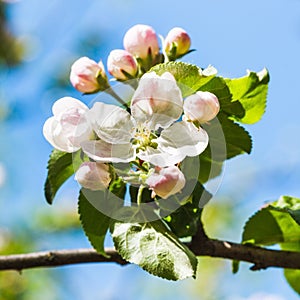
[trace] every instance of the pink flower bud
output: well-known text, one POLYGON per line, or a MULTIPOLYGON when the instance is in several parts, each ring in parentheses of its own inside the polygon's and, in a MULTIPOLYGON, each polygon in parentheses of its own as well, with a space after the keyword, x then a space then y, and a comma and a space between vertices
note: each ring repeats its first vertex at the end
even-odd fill
POLYGON ((75 174, 75 178, 82 187, 92 190, 102 190, 106 189, 109 185, 111 179, 109 171, 109 166, 103 163, 93 162, 84 162, 79 168, 75 174))
POLYGON ((207 92, 198 91, 194 94, 186 98, 183 105, 185 117, 189 120, 193 121, 197 121, 200 123, 204 123, 213 119, 218 113, 220 109, 218 98, 214 94, 207 92))
POLYGON ((155 32, 153 28, 149 26, 145 25, 138 24, 129 29, 126 33, 123 40, 124 48, 130 53, 134 56, 145 60, 150 52, 153 58, 159 53, 159 46, 157 37, 155 32))
POLYGON ((125 50, 116 50, 118 49, 111 51, 108 57, 107 66, 109 73, 119 80, 126 80, 136 76, 138 70, 137 63, 135 59, 130 53, 125 50))
POLYGON ((103 64, 101 61, 97 63, 87 57, 81 57, 72 64, 70 75, 70 80, 73 86, 79 91, 85 93, 92 93, 96 92, 100 90, 104 90, 109 87, 103 64))
POLYGON ((165 39, 165 46, 164 44, 166 54, 174 59, 183 55, 189 50, 191 43, 190 37, 189 36, 186 31, 181 28, 177 27, 176 27, 172 29, 171 29, 165 39))
POLYGON ((150 175, 146 181, 146 182, 153 191, 156 194, 162 198, 165 199, 172 195, 177 193, 182 190, 182 189, 185 185, 185 179, 184 174, 180 171, 178 167, 174 166, 171 166, 166 168, 160 169, 158 173, 154 173, 150 175))

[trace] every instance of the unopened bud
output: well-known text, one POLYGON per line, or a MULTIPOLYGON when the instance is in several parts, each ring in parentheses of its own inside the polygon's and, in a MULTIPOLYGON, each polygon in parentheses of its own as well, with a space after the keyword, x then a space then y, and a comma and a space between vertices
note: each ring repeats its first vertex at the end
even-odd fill
POLYGON ((167 35, 164 42, 164 49, 167 55, 170 59, 175 59, 180 57, 189 51, 191 43, 191 40, 189 36, 186 31, 181 28, 177 27, 171 29, 167 35))
POLYGON ((97 63, 87 57, 81 57, 73 63, 72 68, 71 66, 70 80, 73 86, 79 91, 85 93, 94 93, 98 91, 107 89, 109 86, 107 78, 104 67, 102 62, 97 63))
POLYGON ((220 109, 218 98, 214 94, 207 92, 199 91, 192 95, 191 95, 185 99, 183 107, 185 116, 188 120, 192 121, 196 121, 200 123, 204 123, 213 119, 218 113, 220 109))
POLYGON ((111 51, 108 57, 107 63, 107 67, 110 74, 119 80, 126 80, 134 78, 137 74, 138 68, 136 60, 128 51, 124 50, 120 50, 116 49, 116 50, 111 51))
POLYGON ((148 55, 150 55, 154 58, 159 52, 159 46, 157 36, 153 28, 147 25, 138 24, 129 29, 126 33, 123 40, 124 48, 130 53, 134 56, 144 60, 148 58, 148 55))
POLYGON ((185 179, 184 174, 180 171, 178 167, 174 166, 170 166, 170 167, 160 169, 159 171, 154 173, 150 175, 146 181, 146 182, 153 191, 156 194, 162 198, 165 199, 172 195, 177 193, 182 190, 182 189, 185 185, 186 180, 185 179))
POLYGON ((102 190, 106 189, 109 185, 111 179, 109 171, 109 166, 103 163, 93 162, 84 162, 79 168, 75 174, 75 178, 82 187, 95 191, 96 190, 102 190))

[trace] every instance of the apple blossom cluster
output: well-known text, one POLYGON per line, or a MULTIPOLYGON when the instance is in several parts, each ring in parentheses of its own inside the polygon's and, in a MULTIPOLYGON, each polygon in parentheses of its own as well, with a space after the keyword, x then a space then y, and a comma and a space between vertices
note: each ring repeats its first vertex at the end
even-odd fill
MULTIPOLYGON (((204 151, 208 144, 208 135, 200 125, 211 120, 218 114, 220 107, 217 97, 209 92, 197 92, 184 99, 175 79, 171 73, 166 72, 159 76, 154 72, 144 73, 153 65, 161 62, 158 41, 155 31, 149 26, 143 25, 135 25, 124 35, 124 50, 113 50, 108 57, 108 71, 117 79, 122 81, 139 77, 138 84, 129 103, 124 107, 98 102, 89 108, 79 100, 69 97, 61 98, 55 102, 52 109, 53 115, 45 123, 43 129, 44 136, 55 149, 70 153, 81 151, 85 159, 75 174, 75 178, 82 187, 92 190, 103 190, 108 188, 113 178, 121 177, 125 182, 152 190, 152 197, 158 196, 164 199, 179 192, 184 188, 186 181, 185 177, 180 168, 181 162, 188 156, 197 156, 204 151), (128 164, 129 168, 118 169, 119 164, 128 164)), ((109 86, 102 62, 97 63, 83 56, 72 65, 70 79, 75 88, 84 93, 93 93, 99 91, 105 91, 109 86)), ((163 43, 165 59, 176 59, 189 51, 190 39, 186 32, 180 28, 174 28, 169 33, 163 43)))

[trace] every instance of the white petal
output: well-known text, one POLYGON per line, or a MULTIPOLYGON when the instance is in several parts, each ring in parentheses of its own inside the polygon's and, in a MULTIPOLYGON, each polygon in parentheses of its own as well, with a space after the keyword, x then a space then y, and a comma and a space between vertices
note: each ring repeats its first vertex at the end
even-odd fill
POLYGON ((131 115, 125 110, 117 106, 113 105, 106 104, 101 102, 96 102, 89 112, 88 117, 91 123, 94 130, 99 137, 105 141, 109 143, 118 144, 126 144, 130 141, 134 127, 134 125, 131 119, 131 115))
POLYGON ((71 153, 76 151, 81 147, 77 146, 74 146, 70 141, 70 140, 65 137, 62 133, 62 129, 60 123, 54 118, 56 117, 52 117, 48 119, 47 120, 43 127, 43 133, 48 142, 55 148, 61 151, 67 152, 71 153))
POLYGON ((171 125, 175 121, 179 119, 183 110, 183 101, 181 93, 172 74, 167 72, 160 76, 157 75, 153 72, 149 73, 145 73, 140 80, 138 87, 133 96, 131 106, 131 112, 133 117, 140 123, 148 123, 148 126, 152 129, 157 129, 160 127, 165 128, 171 125))
POLYGON ((53 104, 52 111, 54 115, 59 115, 67 110, 71 108, 77 108, 83 111, 87 111, 88 109, 88 108, 85 104, 78 100, 74 98, 70 97, 64 97, 59 99, 53 104))
POLYGON ((204 151, 208 144, 208 136, 205 130, 201 128, 197 128, 193 123, 189 122, 182 121, 172 125, 168 128, 162 131, 160 137, 156 141, 158 144, 158 149, 162 152, 169 153, 169 155, 176 157, 181 157, 179 161, 181 161, 187 156, 196 156, 204 151))
POLYGON ((158 149, 150 148, 152 147, 146 147, 148 148, 144 151, 140 151, 137 155, 137 157, 144 161, 150 162, 152 164, 156 166, 162 167, 166 167, 174 165, 182 160, 182 156, 180 153, 179 155, 173 154, 172 155, 166 152, 164 152, 158 149))
POLYGON ((83 150, 89 157, 98 162, 129 162, 135 159, 135 154, 131 144, 130 143, 126 144, 111 144, 106 142, 102 140, 92 140, 90 141, 84 141, 81 145, 83 150))

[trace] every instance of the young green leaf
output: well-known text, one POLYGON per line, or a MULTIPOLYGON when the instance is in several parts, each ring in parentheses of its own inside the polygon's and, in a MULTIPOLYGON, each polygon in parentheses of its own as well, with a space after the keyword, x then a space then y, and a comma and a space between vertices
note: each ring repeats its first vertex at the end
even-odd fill
POLYGON ((265 111, 266 105, 266 101, 268 89, 268 83, 270 78, 267 70, 263 68, 263 70, 257 73, 248 71, 250 72, 245 76, 240 78, 232 79, 225 79, 226 82, 232 95, 232 99, 240 102, 244 109, 245 113, 243 117, 236 118, 237 121, 242 122, 248 124, 252 124, 260 120, 265 111))
MULTIPOLYGON (((114 220, 111 224, 110 228, 116 249, 125 260, 138 265, 148 272, 154 275, 170 280, 179 280, 191 277, 196 277, 197 259, 193 253, 184 245, 178 239, 172 232, 170 232, 161 220, 143 223, 129 222, 124 223, 120 221, 114 220)), ((127 213, 128 207, 124 207, 118 212, 123 215, 127 213)), ((136 214, 143 213, 138 211, 140 208, 136 208, 136 214)))
POLYGON ((80 150, 75 153, 67 153, 54 149, 51 154, 48 163, 48 172, 47 177, 44 188, 46 200, 51 205, 58 190, 61 186, 70 176, 74 174, 79 166, 77 162, 80 158, 80 150))
POLYGON ((274 202, 272 205, 273 208, 277 210, 289 213, 292 218, 300 225, 300 199, 298 198, 287 196, 281 196, 278 201, 274 202))

